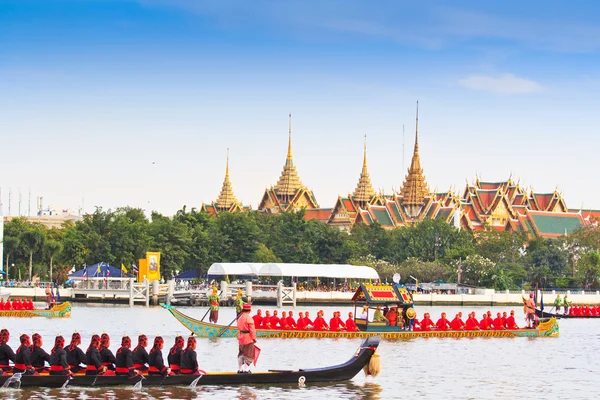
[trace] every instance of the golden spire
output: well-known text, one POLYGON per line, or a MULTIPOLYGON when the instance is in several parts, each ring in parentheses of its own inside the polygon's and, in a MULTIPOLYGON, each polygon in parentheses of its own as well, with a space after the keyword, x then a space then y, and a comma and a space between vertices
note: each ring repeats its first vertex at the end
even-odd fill
POLYGON ((413 157, 400 193, 403 198, 402 204, 407 207, 407 212, 409 216, 414 217, 418 216, 419 208, 425 203, 425 199, 430 193, 421 166, 418 145, 418 103, 417 101, 416 124, 415 143, 413 157))
POLYGON ((367 168, 367 157, 366 134, 364 140, 364 149, 363 164, 362 169, 358 183, 356 188, 353 194, 354 196, 354 200, 358 202, 361 208, 364 208, 368 202, 373 196, 376 193, 372 186, 367 168))
POLYGON ((229 210, 234 204, 238 204, 238 201, 233 191, 231 182, 230 181, 229 170, 228 166, 229 156, 229 147, 227 151, 226 172, 222 188, 218 198, 216 202, 218 209, 223 210, 229 210))
POLYGON ((289 115, 289 127, 288 150, 285 165, 276 186, 276 191, 278 195, 291 196, 295 194, 297 190, 301 188, 302 184, 300 180, 293 161, 292 154, 292 137, 291 112, 289 115))

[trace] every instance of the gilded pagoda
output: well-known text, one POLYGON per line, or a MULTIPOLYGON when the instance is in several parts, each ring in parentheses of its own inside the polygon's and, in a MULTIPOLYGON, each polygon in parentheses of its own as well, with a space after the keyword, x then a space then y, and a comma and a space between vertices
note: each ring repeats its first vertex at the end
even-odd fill
POLYGON ((290 113, 289 118, 288 147, 286 160, 280 177, 276 185, 266 189, 258 207, 259 211, 274 213, 296 211, 303 209, 319 209, 319 206, 312 191, 302 184, 293 161, 292 150, 292 122, 290 113))
POLYGON ((212 215, 216 215, 223 212, 246 212, 251 210, 251 206, 244 206, 238 200, 234 193, 230 179, 229 168, 229 148, 227 151, 226 167, 225 176, 219 196, 215 202, 207 204, 203 203, 200 210, 206 212, 212 215))

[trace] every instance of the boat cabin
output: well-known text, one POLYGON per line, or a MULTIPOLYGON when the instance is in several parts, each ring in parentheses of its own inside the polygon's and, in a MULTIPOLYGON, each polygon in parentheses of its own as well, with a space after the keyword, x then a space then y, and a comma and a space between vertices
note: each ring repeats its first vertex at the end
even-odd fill
POLYGON ((354 320, 360 331, 387 332, 399 331, 402 327, 401 321, 407 321, 414 318, 413 300, 412 296, 406 288, 395 285, 369 285, 365 284, 358 287, 352 299, 355 307, 354 312, 354 320))

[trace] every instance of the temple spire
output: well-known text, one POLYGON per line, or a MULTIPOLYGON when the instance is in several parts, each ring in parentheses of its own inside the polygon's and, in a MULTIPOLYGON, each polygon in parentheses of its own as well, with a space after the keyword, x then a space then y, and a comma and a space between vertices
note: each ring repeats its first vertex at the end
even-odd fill
POLYGON ((375 194, 375 190, 372 186, 367 168, 367 157, 366 134, 364 137, 364 147, 363 164, 362 169, 357 186, 353 194, 354 196, 354 200, 358 203, 361 208, 364 208, 375 194))
POLYGON ((227 211, 234 205, 239 203, 233 191, 229 173, 229 147, 227 150, 226 165, 226 169, 225 176, 222 188, 218 198, 216 202, 218 209, 222 211, 227 211))
POLYGON ((286 199, 295 194, 297 190, 301 188, 302 184, 297 173, 293 160, 292 153, 292 116, 290 112, 289 117, 288 148, 286 160, 283 170, 276 186, 278 195, 284 195, 286 199))
POLYGON ((402 199, 402 204, 406 207, 408 216, 416 217, 419 212, 420 206, 424 205, 426 197, 430 194, 420 162, 418 142, 418 103, 417 101, 416 120, 415 143, 411 164, 400 192, 402 199))

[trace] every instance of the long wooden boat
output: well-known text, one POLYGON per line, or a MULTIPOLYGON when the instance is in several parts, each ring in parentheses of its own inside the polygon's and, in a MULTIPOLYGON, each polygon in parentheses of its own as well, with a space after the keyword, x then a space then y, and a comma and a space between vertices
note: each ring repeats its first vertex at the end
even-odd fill
POLYGON ((70 302, 65 302, 60 304, 59 304, 50 309, 21 310, 0 310, 0 317, 37 317, 56 318, 71 317, 71 306, 70 302))
MULTIPOLYGON (((552 318, 547 321, 541 322, 536 329, 455 331, 451 330, 441 331, 404 331, 394 326, 380 326, 378 332, 371 323, 368 331, 349 332, 343 331, 288 330, 264 329, 256 329, 256 337, 267 338, 364 338, 377 334, 386 339, 407 339, 419 337, 436 337, 440 338, 449 337, 453 338, 468 337, 554 337, 559 335, 559 327, 556 319, 552 318)), ((162 304, 179 322, 197 336, 206 338, 215 337, 237 337, 238 329, 234 326, 229 327, 222 325, 212 324, 200 321, 188 316, 171 306, 162 304)))
POLYGON ((566 315, 558 313, 551 313, 537 309, 536 310, 536 314, 538 317, 545 318, 568 319, 600 319, 600 315, 593 316, 575 315, 566 315))
MULTIPOLYGON (((143 387, 175 385, 182 386, 190 385, 197 379, 196 385, 238 385, 261 384, 302 383, 307 384, 319 382, 334 382, 350 380, 358 374, 370 361, 380 343, 381 338, 373 335, 364 341, 351 359, 344 363, 334 366, 310 369, 270 370, 266 372, 241 373, 233 372, 208 372, 200 377, 196 375, 151 376, 137 377, 130 379, 125 376, 76 376, 71 379, 63 376, 52 376, 48 375, 34 376, 20 376, 20 387, 47 387, 51 388, 67 386, 98 387, 121 386, 132 386, 141 381, 143 387)), ((4 385, 11 376, 0 376, 0 386, 4 385)), ((9 382, 7 386, 19 385, 18 379, 13 382, 9 382)))

